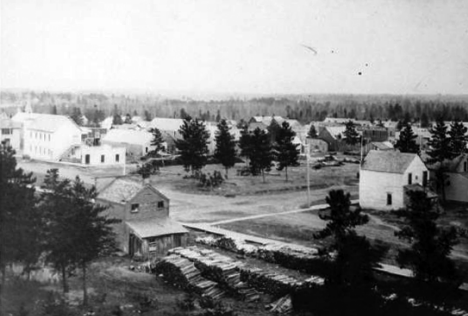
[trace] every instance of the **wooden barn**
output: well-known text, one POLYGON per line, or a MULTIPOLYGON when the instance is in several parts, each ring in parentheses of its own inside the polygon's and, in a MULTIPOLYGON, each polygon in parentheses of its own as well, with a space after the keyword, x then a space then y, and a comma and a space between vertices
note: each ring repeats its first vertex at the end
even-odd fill
POLYGON ((180 246, 185 246, 187 241, 187 230, 177 222, 172 220, 169 216, 169 199, 150 184, 146 184, 141 181, 123 177, 117 178, 101 190, 96 201, 102 204, 109 205, 108 214, 111 217, 121 219, 121 223, 115 224, 114 229, 117 235, 117 243, 120 249, 132 256, 136 255, 146 258, 152 257, 158 255, 165 254, 168 249, 180 246))

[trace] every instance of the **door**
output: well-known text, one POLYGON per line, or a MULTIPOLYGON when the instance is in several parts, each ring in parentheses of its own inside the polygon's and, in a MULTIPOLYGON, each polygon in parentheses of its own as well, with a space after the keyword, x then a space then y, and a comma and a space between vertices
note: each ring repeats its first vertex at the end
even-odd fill
POLYGON ((427 186, 428 178, 428 173, 427 171, 423 171, 423 180, 422 178, 423 186, 425 187, 427 186))
POLYGON ((91 155, 87 154, 85 156, 85 164, 90 164, 90 156, 91 155))
POLYGON ((135 236, 134 234, 130 234, 129 237, 129 253, 130 257, 134 257, 133 256, 135 252, 135 236))

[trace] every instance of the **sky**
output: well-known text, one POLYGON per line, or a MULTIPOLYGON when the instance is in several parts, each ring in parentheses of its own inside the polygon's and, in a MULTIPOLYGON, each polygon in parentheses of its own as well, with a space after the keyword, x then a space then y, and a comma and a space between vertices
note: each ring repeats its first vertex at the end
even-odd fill
POLYGON ((310 93, 397 94, 468 94, 468 1, 462 0, 285 0, 212 0, 20 0, 0 0, 0 87, 66 91, 93 90, 183 91, 221 93, 286 94, 310 93))

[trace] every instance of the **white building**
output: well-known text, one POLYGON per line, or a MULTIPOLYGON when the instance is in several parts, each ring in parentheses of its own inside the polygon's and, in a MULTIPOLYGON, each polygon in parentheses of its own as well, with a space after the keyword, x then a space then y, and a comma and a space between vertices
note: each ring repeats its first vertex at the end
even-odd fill
POLYGON ((21 132, 22 126, 20 123, 13 121, 8 118, 0 119, 0 142, 4 142, 9 145, 18 153, 21 149, 21 132))
POLYGON ((76 152, 75 155, 80 160, 81 164, 97 166, 106 165, 121 165, 125 164, 126 160, 126 151, 125 147, 113 147, 108 145, 98 146, 86 146, 82 145, 76 152))
POLYGON ((133 130, 121 129, 112 129, 101 139, 101 143, 109 145, 116 147, 125 147, 130 160, 138 160, 140 157, 145 156, 149 152, 155 148, 150 144, 153 138, 152 134, 146 131, 133 130))
POLYGON ((427 168, 421 159, 417 154, 401 153, 398 151, 381 151, 371 150, 365 158, 361 166, 360 175, 359 189, 360 207, 381 210, 396 210, 404 207, 405 194, 405 190, 408 186, 418 184, 426 188, 429 177, 429 173, 427 168))
POLYGON ((12 120, 23 124, 22 134, 23 138, 23 155, 26 155, 33 159, 57 161, 72 148, 80 145, 82 132, 79 126, 73 120, 66 116, 58 115, 31 113, 20 113, 15 114, 12 120))
POLYGON ((182 137, 179 132, 179 130, 183 124, 184 120, 183 119, 167 118, 163 118, 155 117, 151 122, 149 127, 152 128, 156 128, 160 130, 161 132, 165 132, 169 134, 175 139, 181 139, 182 137))

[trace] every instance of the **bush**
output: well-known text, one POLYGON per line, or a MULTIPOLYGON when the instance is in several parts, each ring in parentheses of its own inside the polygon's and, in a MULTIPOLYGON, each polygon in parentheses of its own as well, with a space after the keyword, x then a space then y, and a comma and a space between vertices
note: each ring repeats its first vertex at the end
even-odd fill
POLYGON ((204 188, 213 188, 218 187, 224 182, 224 178, 223 177, 219 171, 214 171, 213 175, 209 174, 211 173, 205 174, 201 172, 197 173, 195 173, 195 177, 199 180, 199 186, 200 186, 204 188))
POLYGON ((193 311, 195 308, 195 296, 194 294, 190 292, 185 294, 183 299, 181 300, 177 299, 176 304, 181 310, 186 311, 193 311))

